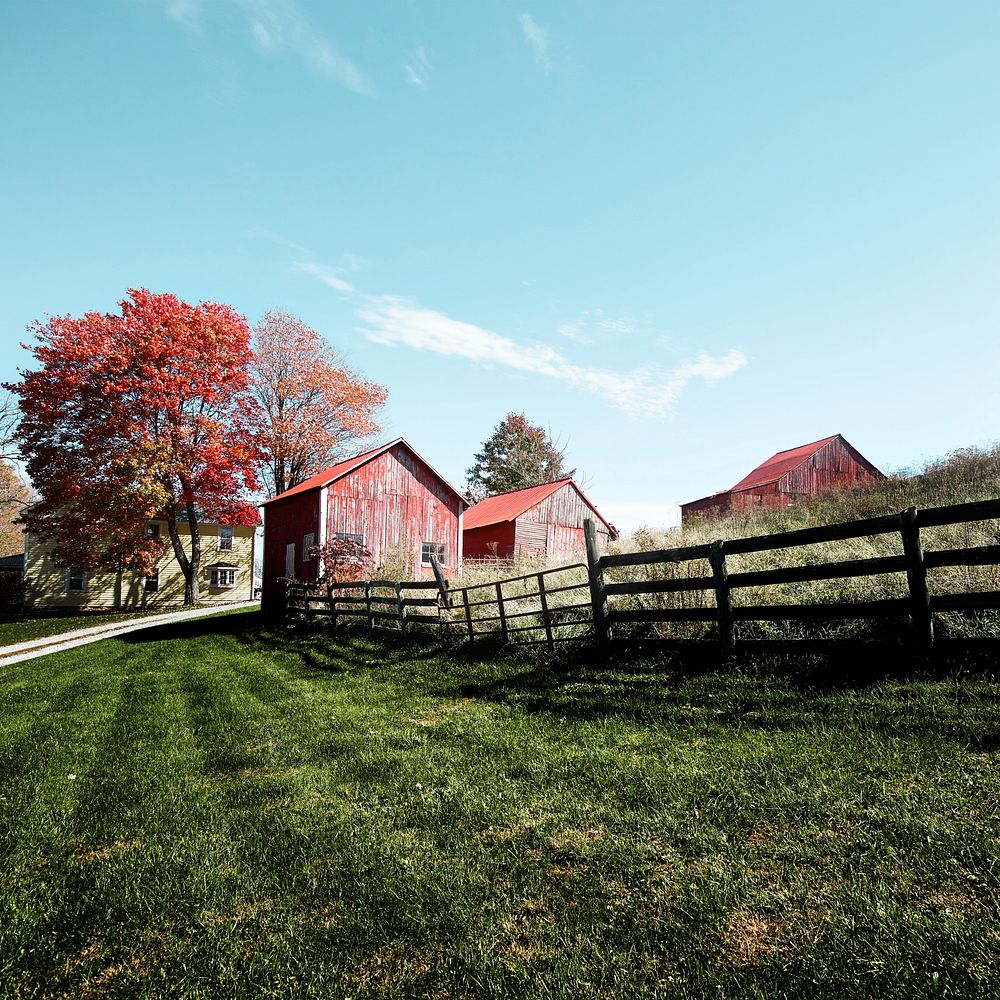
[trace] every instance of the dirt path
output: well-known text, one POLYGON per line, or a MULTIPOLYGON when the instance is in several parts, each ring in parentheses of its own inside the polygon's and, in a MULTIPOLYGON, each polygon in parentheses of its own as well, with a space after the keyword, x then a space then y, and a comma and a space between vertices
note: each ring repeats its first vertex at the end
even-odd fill
POLYGON ((223 612, 244 609, 259 608, 259 602, 254 601, 228 605, 215 609, 202 608, 174 613, 163 613, 116 623, 111 623, 38 638, 0 647, 0 666, 24 661, 101 640, 159 625, 215 615, 223 612))

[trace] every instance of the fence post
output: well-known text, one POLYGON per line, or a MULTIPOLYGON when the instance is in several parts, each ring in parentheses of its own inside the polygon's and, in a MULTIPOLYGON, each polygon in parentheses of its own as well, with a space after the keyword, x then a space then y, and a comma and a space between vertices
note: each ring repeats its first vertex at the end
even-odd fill
POLYGON ((730 590, 725 562, 724 544, 721 540, 710 543, 709 560, 713 573, 718 619, 719 636, 723 654, 728 655, 733 650, 733 621, 730 590))
POLYGON ((509 642, 509 635, 502 592, 502 585, 498 582, 495 586, 499 613, 500 622, 504 643, 509 642))
POLYGON ((371 580, 365 582, 364 591, 368 621, 368 626, 370 631, 374 631, 375 624, 374 621, 373 610, 371 598, 371 580))
POLYGON ((602 649, 607 646, 609 635, 607 620, 607 600, 605 595, 603 573, 600 563, 600 552, 594 520, 587 517, 584 521, 584 527, 589 575, 589 581, 594 628, 597 645, 602 649))
POLYGON ((539 590, 539 594, 548 647, 550 650, 554 648, 554 644, 551 619, 545 590, 544 577, 544 573, 540 572, 537 576, 539 590))
POLYGON ((327 596, 330 612, 330 619, 331 629, 335 631, 338 625, 336 603, 336 599, 334 595, 334 582, 331 580, 327 585, 327 596))
POLYGON ((474 633, 467 587, 462 589, 463 600, 468 636, 470 643, 474 640, 474 633))
POLYGON ((403 587, 401 583, 396 583, 395 588, 398 609, 399 623, 402 636, 405 639, 408 635, 408 630, 405 607, 402 594, 403 587))
POLYGON ((436 556, 432 554, 430 558, 432 568, 445 608, 451 609, 453 605, 451 600, 448 583, 444 576, 443 570, 436 556))
POLYGON ((911 615, 914 637, 918 648, 925 651, 930 649, 934 640, 933 620, 930 609, 930 600, 927 587, 926 572, 916 508, 911 506, 900 514, 900 528, 904 552, 907 562, 907 578, 911 607, 911 615))

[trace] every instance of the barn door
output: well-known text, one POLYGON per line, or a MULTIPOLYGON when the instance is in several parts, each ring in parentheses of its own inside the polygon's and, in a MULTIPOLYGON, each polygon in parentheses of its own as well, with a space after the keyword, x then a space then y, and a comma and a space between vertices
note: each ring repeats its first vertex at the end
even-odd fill
POLYGON ((295 577, 295 542, 286 544, 285 577, 292 579, 295 577))

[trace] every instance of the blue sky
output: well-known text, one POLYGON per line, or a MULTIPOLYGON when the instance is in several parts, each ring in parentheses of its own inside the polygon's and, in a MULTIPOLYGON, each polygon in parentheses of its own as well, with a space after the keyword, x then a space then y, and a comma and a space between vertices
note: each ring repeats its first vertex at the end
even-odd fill
POLYGON ((322 332, 363 374, 389 387, 385 436, 403 435, 458 486, 481 443, 508 411, 522 411, 558 438, 598 507, 623 528, 668 523, 679 503, 731 485, 772 452, 840 432, 887 472, 1000 437, 1000 5, 989 3, 697 3, 307 2, 303 0, 51 0, 4 5, 0 18, 0 166, 3 240, 0 244, 0 376, 15 378, 27 324, 46 315, 112 309, 131 285, 234 304, 253 322, 268 308, 288 308, 322 332))

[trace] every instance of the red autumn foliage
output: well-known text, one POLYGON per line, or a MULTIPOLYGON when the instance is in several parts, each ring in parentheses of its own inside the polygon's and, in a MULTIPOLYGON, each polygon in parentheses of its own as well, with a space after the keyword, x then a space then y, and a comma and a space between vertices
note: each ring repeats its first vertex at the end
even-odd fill
POLYGON ((282 311, 267 312, 254 330, 250 388, 258 407, 257 427, 267 457, 262 470, 268 496, 276 496, 336 462, 352 444, 380 431, 374 416, 386 401, 387 393, 383 387, 362 379, 339 357, 322 337, 298 318, 282 311))
POLYGON ((166 541, 146 538, 145 525, 150 518, 166 518, 169 539, 186 578, 185 602, 197 602, 201 520, 251 526, 260 520, 248 497, 257 487, 255 471, 260 455, 248 394, 249 327, 244 317, 227 305, 204 303, 194 306, 173 295, 132 289, 117 313, 90 312, 81 317, 55 317, 32 326, 37 342, 28 346, 39 368, 21 372, 21 381, 6 387, 18 396, 22 416, 15 436, 40 499, 24 516, 29 529, 55 543, 56 556, 66 564, 83 567, 124 566, 143 572, 150 569, 162 553, 166 541), (191 530, 188 539, 177 530, 177 522, 187 520, 191 530))

